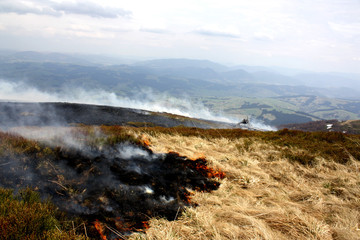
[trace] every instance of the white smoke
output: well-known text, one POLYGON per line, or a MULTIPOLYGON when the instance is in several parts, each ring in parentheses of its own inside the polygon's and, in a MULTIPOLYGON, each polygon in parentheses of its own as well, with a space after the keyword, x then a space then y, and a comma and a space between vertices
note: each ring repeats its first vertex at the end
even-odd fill
POLYGON ((269 125, 267 125, 256 119, 251 119, 250 124, 250 128, 252 128, 256 130, 267 131, 276 131, 278 130, 274 127, 269 125))
MULTIPOLYGON (((150 89, 142 90, 134 93, 132 97, 123 97, 116 94, 116 93, 98 89, 87 90, 79 88, 70 88, 64 89, 60 92, 56 93, 44 92, 29 86, 23 83, 11 83, 0 79, 0 100, 17 101, 44 102, 66 102, 90 104, 111 106, 146 110, 156 112, 164 112, 192 118, 197 118, 229 123, 235 123, 239 122, 239 119, 235 119, 220 113, 214 114, 200 102, 196 102, 188 97, 176 98, 167 94, 163 93, 162 94, 156 93, 150 89)), ((263 130, 277 130, 272 127, 261 123, 255 120, 252 124, 254 129, 263 130)))
POLYGON ((188 117, 232 123, 238 122, 237 120, 231 119, 220 114, 215 114, 208 110, 202 103, 192 101, 189 97, 177 98, 164 94, 156 94, 150 89, 142 90, 132 97, 121 97, 114 93, 103 90, 86 90, 78 88, 69 88, 65 89, 59 93, 42 92, 37 89, 22 83, 10 83, 0 79, 0 100, 17 101, 46 102, 66 102, 90 104, 114 106, 120 107, 140 109, 157 112, 165 112, 188 117))
MULTIPOLYGON (((80 139, 84 139, 87 137, 78 132, 74 132, 72 128, 66 127, 46 127, 17 127, 9 129, 8 132, 14 133, 20 135, 25 138, 34 140, 42 142, 52 147, 60 145, 77 149, 84 149, 85 143, 78 140, 80 139), (73 135, 76 134, 77 136, 73 135)), ((97 127, 93 127, 93 132, 101 132, 97 127)), ((97 134, 93 134, 98 138, 101 136, 97 136, 97 134)))
POLYGON ((48 102, 57 101, 57 97, 53 95, 45 92, 43 92, 35 88, 30 87, 25 84, 21 83, 11 83, 0 79, 0 100, 13 101, 23 101, 28 102, 26 101, 37 102, 48 102))
POLYGON ((119 149, 120 154, 119 157, 123 159, 130 159, 134 157, 140 157, 144 158, 148 160, 152 160, 151 159, 149 152, 146 151, 137 147, 130 145, 120 145, 118 151, 119 149))
POLYGON ((96 104, 139 109, 157 112, 164 112, 193 118, 197 118, 230 123, 235 123, 238 121, 222 115, 213 113, 200 102, 195 102, 188 97, 184 96, 181 98, 176 98, 164 93, 160 94, 153 92, 151 89, 141 90, 135 94, 131 98, 125 97, 121 97, 112 92, 101 90, 94 90, 86 91, 82 89, 72 89, 69 97, 68 95, 66 101, 80 103, 96 104))

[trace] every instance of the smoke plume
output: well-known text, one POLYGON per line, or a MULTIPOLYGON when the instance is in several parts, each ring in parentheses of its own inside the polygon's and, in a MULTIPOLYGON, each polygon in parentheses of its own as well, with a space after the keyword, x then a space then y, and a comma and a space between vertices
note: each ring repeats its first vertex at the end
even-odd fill
POLYGON ((219 114, 215 114, 210 111, 200 102, 194 102, 187 97, 179 99, 166 94, 159 94, 152 91, 151 89, 141 90, 135 93, 130 97, 121 97, 114 93, 99 89, 95 90, 86 90, 79 88, 68 88, 56 93, 42 92, 34 88, 27 86, 22 83, 11 83, 4 81, 0 81, 0 96, 2 100, 17 101, 46 102, 66 102, 92 104, 113 106, 140 109, 157 112, 165 112, 188 117, 232 123, 236 122, 234 120, 219 114))
MULTIPOLYGON (((201 102, 195 101, 188 97, 176 98, 165 93, 160 94, 155 92, 150 89, 144 89, 133 93, 131 97, 120 96, 113 92, 109 92, 101 89, 91 89, 87 90, 80 88, 67 88, 57 92, 42 92, 35 88, 30 87, 23 83, 11 83, 0 79, 0 100, 15 101, 48 102, 66 102, 102 105, 129 108, 146 110, 156 112, 163 112, 194 118, 230 123, 238 123, 240 119, 235 119, 220 113, 215 114, 205 107, 201 102)), ((273 131, 275 128, 262 123, 256 119, 252 119, 250 127, 257 130, 273 131)), ((58 117, 54 117, 57 119, 62 120, 58 117)))

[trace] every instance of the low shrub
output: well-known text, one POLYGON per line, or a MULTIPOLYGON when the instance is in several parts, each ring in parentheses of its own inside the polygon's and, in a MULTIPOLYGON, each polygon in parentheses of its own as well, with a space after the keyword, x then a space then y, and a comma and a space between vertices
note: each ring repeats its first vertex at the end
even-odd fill
POLYGON ((70 231, 61 231, 62 226, 60 222, 65 217, 48 201, 41 202, 39 193, 27 188, 19 191, 18 194, 14 194, 12 189, 8 189, 0 188, 0 235, 1 239, 37 239, 85 239, 85 237, 81 235, 76 235, 70 231))
POLYGON ((305 151, 294 151, 296 152, 288 151, 284 151, 283 156, 292 162, 296 162, 306 166, 313 166, 316 164, 316 160, 315 156, 305 151))

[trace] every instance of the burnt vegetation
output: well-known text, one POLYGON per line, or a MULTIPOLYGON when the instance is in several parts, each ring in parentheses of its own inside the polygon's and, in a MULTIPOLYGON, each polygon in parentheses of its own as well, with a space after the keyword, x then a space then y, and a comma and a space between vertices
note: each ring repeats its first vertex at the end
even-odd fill
POLYGON ((161 154, 153 153, 147 146, 146 139, 128 134, 122 127, 103 127, 94 131, 93 127, 72 128, 72 138, 71 145, 61 138, 53 140, 54 145, 42 142, 32 141, 7 133, 0 133, 0 184, 3 197, 13 209, 7 210, 6 205, 2 206, 0 229, 6 239, 23 238, 33 239, 46 238, 48 232, 61 227, 61 219, 56 218, 57 211, 63 212, 71 219, 77 218, 77 223, 85 226, 72 231, 72 235, 78 233, 95 239, 100 236, 106 236, 110 239, 122 238, 134 231, 142 231, 148 227, 147 222, 151 217, 162 217, 173 221, 182 213, 186 206, 197 206, 191 200, 192 191, 199 191, 208 192, 219 188, 219 182, 214 178, 224 178, 224 172, 208 167, 205 159, 189 159, 173 152, 161 154), (29 211, 29 217, 23 216, 16 217, 12 211, 25 211, 31 207, 22 193, 23 187, 29 187, 35 191, 26 190, 26 194, 35 200, 31 200, 31 204, 35 203, 49 213, 50 219, 40 219, 45 223, 39 227, 32 226, 32 222, 38 219, 37 215, 42 213, 29 211), (20 192, 20 196, 14 195, 8 189, 13 189, 20 192), (41 203, 40 199, 51 199, 52 205, 48 201, 41 203), (16 225, 20 225, 28 230, 24 231, 16 225), (31 226, 26 226, 28 220, 31 226), (13 230, 18 228, 20 232, 13 230))
MULTIPOLYGON (((203 138, 214 142, 218 139, 238 140, 243 138, 244 144, 236 146, 240 152, 249 152, 253 143, 262 142, 272 145, 286 159, 292 164, 299 164, 311 168, 316 166, 319 158, 346 165, 351 159, 360 160, 360 136, 333 132, 307 132, 285 129, 275 132, 265 132, 236 129, 203 129, 183 127, 170 128, 156 127, 142 127, 138 128, 114 126, 93 127, 84 125, 70 128, 71 144, 61 137, 53 139, 49 142, 29 140, 16 135, 0 132, 0 234, 8 239, 73 239, 86 238, 123 239, 133 232, 145 231, 148 227, 148 220, 153 217, 174 220, 178 218, 186 208, 198 205, 190 199, 193 191, 209 192, 218 189, 219 185, 218 179, 224 178, 225 174, 220 170, 209 167, 205 158, 190 159, 174 152, 155 154, 148 146, 149 142, 141 133, 154 137, 161 134, 203 138)), ((339 194, 339 189, 333 183, 325 186, 331 194, 339 194)))
POLYGON ((70 103, 50 103, 12 102, 0 102, 0 126, 7 128, 18 126, 65 126, 77 124, 96 125, 106 125, 111 126, 115 125, 122 126, 153 126, 172 127, 181 125, 190 127, 195 126, 201 128, 226 128, 233 127, 234 124, 191 118, 173 114, 154 112, 128 108, 94 105, 70 103))

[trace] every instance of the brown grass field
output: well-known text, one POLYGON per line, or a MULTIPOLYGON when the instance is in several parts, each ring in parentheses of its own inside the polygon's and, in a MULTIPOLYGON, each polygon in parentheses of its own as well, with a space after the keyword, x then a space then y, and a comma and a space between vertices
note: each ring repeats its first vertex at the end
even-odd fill
MULTIPOLYGON (((161 153, 173 151, 190 158, 205 157, 213 168, 218 168, 225 172, 226 177, 220 181, 220 188, 212 192, 193 192, 192 201, 197 203, 198 207, 188 207, 176 222, 160 218, 152 218, 149 222, 150 228, 144 233, 133 233, 129 239, 268 239, 360 239, 360 136, 337 133, 309 133, 285 130, 274 132, 256 132, 241 130, 204 130, 193 128, 136 128, 102 127, 102 131, 115 136, 123 134, 149 142, 152 151, 161 153)), ((9 136, 3 135, 0 147, 3 151, 11 145, 16 149, 29 148, 23 144, 6 140, 9 136)))
MULTIPOLYGON (((360 188, 359 161, 348 152, 349 159, 345 162, 340 163, 336 162, 337 156, 326 153, 332 149, 326 149, 321 152, 321 146, 315 141, 317 134, 308 133, 308 139, 303 139, 305 148, 295 147, 282 143, 277 143, 280 139, 281 133, 266 133, 244 132, 230 137, 227 131, 204 130, 192 129, 192 133, 184 133, 180 130, 169 133, 168 128, 158 131, 142 129, 151 143, 151 149, 157 152, 175 151, 183 155, 195 158, 201 156, 205 156, 212 166, 220 168, 226 173, 226 177, 217 191, 210 193, 194 193, 193 200, 200 205, 196 208, 190 208, 176 221, 167 221, 163 219, 152 219, 146 235, 136 234, 129 239, 345 239, 360 239, 360 188), (310 160, 312 164, 302 164, 292 159, 299 159, 310 160), (263 139, 270 137, 274 134, 274 140, 270 142, 263 139), (318 148, 320 152, 314 154, 314 149, 318 148), (307 144, 313 146, 306 149, 307 144)), ((333 147, 346 148, 338 145, 344 141, 337 139, 330 144, 329 148, 333 147)), ((359 138, 352 136, 350 141, 355 141, 356 151, 360 150, 359 138)), ((289 136, 289 143, 293 142, 303 132, 294 132, 294 136, 289 136)), ((345 135, 339 135, 341 139, 345 135)))

